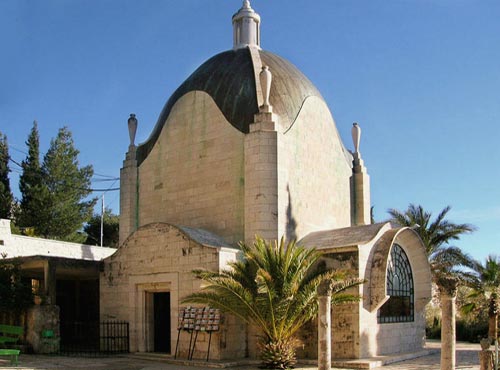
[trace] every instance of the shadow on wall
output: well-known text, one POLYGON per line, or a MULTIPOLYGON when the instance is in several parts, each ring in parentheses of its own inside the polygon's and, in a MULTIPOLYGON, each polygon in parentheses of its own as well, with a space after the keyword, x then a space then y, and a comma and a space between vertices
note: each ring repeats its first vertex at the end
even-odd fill
POLYGON ((292 240, 297 240, 297 233, 296 235, 297 224, 296 220, 293 215, 292 205, 292 201, 290 191, 289 185, 287 183, 288 200, 288 204, 286 214, 287 218, 286 229, 286 239, 291 241, 292 240))
POLYGON ((94 260, 94 254, 93 254, 91 249, 90 246, 84 245, 83 244, 80 246, 81 252, 81 257, 85 260, 94 260))
POLYGON ((379 349, 378 345, 379 341, 385 340, 380 336, 380 327, 365 329, 361 334, 359 343, 361 347, 360 350, 360 357, 371 357, 379 355, 379 349))

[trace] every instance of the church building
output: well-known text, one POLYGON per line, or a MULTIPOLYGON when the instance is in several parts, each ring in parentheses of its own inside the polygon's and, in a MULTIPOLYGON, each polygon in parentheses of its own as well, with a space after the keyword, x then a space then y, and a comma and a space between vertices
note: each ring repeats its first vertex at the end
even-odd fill
MULTIPOLYGON (((200 288, 201 282, 193 277, 192 270, 201 268, 219 270, 238 257, 238 242, 252 243, 256 235, 268 240, 278 240, 282 237, 320 250, 327 265, 333 268, 350 268, 368 282, 359 287, 361 302, 332 308, 332 357, 357 359, 422 349, 425 332, 424 308, 431 298, 430 270, 423 243, 413 229, 396 227, 388 223, 371 224, 369 176, 360 153, 360 127, 355 123, 352 128, 353 143, 350 151, 343 143, 327 103, 312 82, 289 61, 260 47, 260 17, 246 0, 233 18, 233 47, 207 60, 175 90, 162 109, 155 127, 144 144, 135 145, 138 119, 132 113, 128 121, 130 142, 121 171, 120 200, 120 248, 105 260, 100 279, 100 315, 102 320, 115 319, 130 322, 130 351, 135 352, 163 352, 182 357, 203 357, 210 349, 210 358, 222 360, 257 356, 255 334, 235 318, 223 313, 219 325, 211 332, 200 332, 192 356, 190 336, 179 328, 180 316, 185 314, 181 299, 200 288)), ((315 329, 305 329, 302 356, 315 359, 317 355, 315 329)))

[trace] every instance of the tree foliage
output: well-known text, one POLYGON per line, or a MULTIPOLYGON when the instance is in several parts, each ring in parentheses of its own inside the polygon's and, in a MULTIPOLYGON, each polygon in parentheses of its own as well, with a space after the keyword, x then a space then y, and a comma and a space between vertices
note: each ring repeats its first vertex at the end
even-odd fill
POLYGON ((41 207, 38 211, 38 221, 36 226, 37 234, 49 238, 81 242, 85 238, 76 232, 91 218, 96 199, 84 200, 91 194, 90 181, 93 174, 92 166, 79 167, 78 157, 79 151, 75 148, 71 132, 64 126, 59 131, 57 136, 52 141, 43 161, 42 168, 43 187, 46 193, 42 194, 41 207))
POLYGON ((5 312, 14 312, 18 313, 27 308, 33 305, 33 294, 30 284, 22 280, 19 266, 20 264, 15 260, 6 260, 0 257, 0 311, 5 312))
POLYGON ((458 240, 461 235, 473 232, 476 228, 472 225, 468 224, 457 224, 446 220, 446 216, 452 207, 446 206, 433 221, 432 214, 424 210, 421 205, 410 204, 407 210, 402 212, 396 209, 389 209, 388 212, 391 217, 391 221, 401 226, 413 227, 424 243, 430 264, 432 274, 435 282, 442 276, 449 275, 454 275, 458 277, 463 277, 466 275, 459 266, 471 266, 472 259, 459 248, 454 246, 449 245, 450 241, 458 240))
POLYGON ((0 132, 0 218, 9 219, 11 216, 13 197, 10 186, 9 173, 10 172, 9 163, 10 158, 9 153, 8 147, 7 138, 4 134, 0 132))
POLYGON ((29 229, 34 231, 40 220, 40 210, 46 206, 46 201, 48 197, 48 190, 44 183, 40 161, 39 138, 38 126, 35 120, 33 126, 26 142, 28 153, 26 158, 22 162, 22 173, 19 180, 19 187, 21 194, 21 199, 18 214, 16 218, 16 225, 24 229, 29 229))
POLYGON ((488 328, 488 337, 492 339, 498 338, 498 318, 500 310, 500 257, 491 255, 486 258, 484 264, 479 261, 474 261, 472 266, 474 273, 470 286, 473 290, 466 297, 467 302, 462 308, 463 313, 468 313, 480 311, 484 311, 488 312, 489 323, 488 328))
POLYGON ((293 242, 286 244, 283 238, 280 243, 268 243, 258 237, 252 246, 240 245, 243 255, 243 260, 231 263, 231 269, 218 272, 197 270, 193 273, 205 282, 203 289, 184 298, 182 302, 207 304, 233 314, 248 323, 256 325, 262 333, 260 340, 261 356, 265 366, 269 368, 283 369, 293 365, 295 356, 295 348, 297 344, 296 333, 303 325, 316 315, 318 310, 317 289, 321 283, 330 282, 332 290, 332 303, 350 302, 359 299, 357 295, 348 294, 346 290, 363 282, 361 280, 352 278, 344 271, 323 270, 316 267, 320 254, 315 250, 298 246, 293 242))
MULTIPOLYGON (((111 209, 106 208, 103 217, 103 246, 110 247, 118 247, 119 239, 119 216, 112 213, 111 209)), ((101 221, 101 215, 96 212, 84 227, 84 232, 88 235, 85 244, 94 245, 100 245, 101 221)))

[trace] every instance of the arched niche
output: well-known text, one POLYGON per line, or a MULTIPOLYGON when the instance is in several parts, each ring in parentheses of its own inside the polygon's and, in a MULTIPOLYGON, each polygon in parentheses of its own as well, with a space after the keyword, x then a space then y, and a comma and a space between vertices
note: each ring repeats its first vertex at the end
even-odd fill
POLYGON ((387 292, 387 272, 389 257, 391 252, 391 248, 396 244, 403 250, 410 264, 414 282, 414 308, 417 312, 422 310, 431 298, 431 274, 425 247, 417 233, 407 227, 387 231, 374 245, 371 267, 370 281, 369 282, 370 290, 369 311, 373 312, 380 309, 385 302, 390 298, 387 292))

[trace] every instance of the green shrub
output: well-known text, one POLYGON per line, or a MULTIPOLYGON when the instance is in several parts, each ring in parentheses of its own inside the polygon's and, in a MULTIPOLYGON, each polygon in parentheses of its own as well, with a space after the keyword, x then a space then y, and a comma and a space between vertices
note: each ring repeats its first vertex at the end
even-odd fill
POLYGON ((7 260, 0 258, 0 312, 14 312, 18 313, 33 305, 33 295, 30 281, 26 281, 22 278, 19 263, 15 260, 7 260))
MULTIPOLYGON (((463 341, 475 343, 478 343, 481 338, 487 337, 488 333, 488 322, 471 322, 467 320, 461 319, 456 320, 456 341, 463 341)), ((431 324, 427 323, 426 328, 426 338, 431 339, 441 339, 441 323, 437 316, 431 324)))

